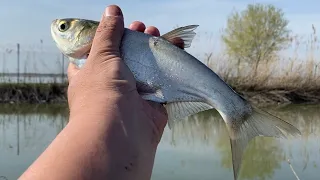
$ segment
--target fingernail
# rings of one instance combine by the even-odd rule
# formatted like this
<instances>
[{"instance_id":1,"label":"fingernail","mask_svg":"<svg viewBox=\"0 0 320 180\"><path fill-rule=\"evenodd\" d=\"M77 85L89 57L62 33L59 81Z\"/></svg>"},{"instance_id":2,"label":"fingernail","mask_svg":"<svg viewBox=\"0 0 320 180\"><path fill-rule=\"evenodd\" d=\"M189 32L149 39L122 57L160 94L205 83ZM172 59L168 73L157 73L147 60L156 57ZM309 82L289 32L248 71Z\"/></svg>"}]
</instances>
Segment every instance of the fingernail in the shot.
<instances>
[{"instance_id":1,"label":"fingernail","mask_svg":"<svg viewBox=\"0 0 320 180\"><path fill-rule=\"evenodd\" d=\"M110 5L112 6L108 6L105 11L105 16L122 16L122 12L120 8L119 7L115 5Z\"/></svg>"}]
</instances>

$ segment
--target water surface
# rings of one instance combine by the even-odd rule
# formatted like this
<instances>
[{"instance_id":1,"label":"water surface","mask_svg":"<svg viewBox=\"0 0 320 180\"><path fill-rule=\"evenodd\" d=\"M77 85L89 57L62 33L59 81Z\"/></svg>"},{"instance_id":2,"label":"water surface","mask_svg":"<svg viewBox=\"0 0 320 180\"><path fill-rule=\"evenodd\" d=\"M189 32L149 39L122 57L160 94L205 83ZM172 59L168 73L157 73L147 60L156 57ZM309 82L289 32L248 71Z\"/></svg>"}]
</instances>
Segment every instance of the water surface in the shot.
<instances>
[{"instance_id":1,"label":"water surface","mask_svg":"<svg viewBox=\"0 0 320 180\"><path fill-rule=\"evenodd\" d=\"M172 179L173 180L192 180L196 179L203 180L233 180L233 176L231 160L230 145L225 125L218 113L214 110L210 110L190 117L176 125L174 130L170 130L166 128L161 142L158 148L152 178L152 180ZM292 105L283 107L270 107L267 110L290 122L301 130L303 135L301 139L295 139L283 140L273 138L259 137L250 142L245 152L239 179L253 180L254 179L269 180L298 179L294 174L294 171L301 180L314 179L320 179L319 167L320 159L320 143L319 139L320 133L320 105ZM0 180L6 179L11 180L17 179L23 172L41 153L62 129L67 123L67 106L48 105L40 106L22 105L18 106L10 105L1 105L0 110ZM288 161L289 159L291 163L291 167Z\"/></svg>"}]
</instances>

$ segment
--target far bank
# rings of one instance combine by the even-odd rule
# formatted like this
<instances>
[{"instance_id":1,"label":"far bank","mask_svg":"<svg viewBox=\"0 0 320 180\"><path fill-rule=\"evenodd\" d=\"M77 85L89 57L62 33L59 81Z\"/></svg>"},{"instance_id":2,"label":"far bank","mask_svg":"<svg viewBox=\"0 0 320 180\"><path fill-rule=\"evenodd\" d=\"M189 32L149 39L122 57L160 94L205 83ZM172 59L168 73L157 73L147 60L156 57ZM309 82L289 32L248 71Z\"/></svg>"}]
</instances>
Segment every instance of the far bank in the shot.
<instances>
[{"instance_id":1,"label":"far bank","mask_svg":"<svg viewBox=\"0 0 320 180\"><path fill-rule=\"evenodd\" d=\"M9 83L0 84L0 103L21 103L42 104L67 103L67 93L68 83L34 83L36 84L28 83L19 84ZM258 106L263 106L275 104L287 104L316 103L320 103L320 89L305 89L301 88L289 89L282 88L262 89L258 89L242 86L243 87L237 86L239 87L231 87L246 99Z\"/></svg>"}]
</instances>

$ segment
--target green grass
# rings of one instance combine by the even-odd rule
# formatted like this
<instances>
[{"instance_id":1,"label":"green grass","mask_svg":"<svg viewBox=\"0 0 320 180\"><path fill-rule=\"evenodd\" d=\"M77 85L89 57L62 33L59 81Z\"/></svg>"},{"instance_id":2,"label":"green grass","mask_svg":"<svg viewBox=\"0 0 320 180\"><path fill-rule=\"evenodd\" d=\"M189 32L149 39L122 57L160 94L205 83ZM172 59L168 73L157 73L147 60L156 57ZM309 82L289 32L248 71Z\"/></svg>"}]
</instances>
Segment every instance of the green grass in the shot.
<instances>
[{"instance_id":1,"label":"green grass","mask_svg":"<svg viewBox=\"0 0 320 180\"><path fill-rule=\"evenodd\" d=\"M27 103L11 104L7 103L5 104L0 104L0 114L17 114L21 115L38 114L43 114L55 116L59 114L67 114L69 111L68 105L65 103L46 104L31 104Z\"/></svg>"}]
</instances>

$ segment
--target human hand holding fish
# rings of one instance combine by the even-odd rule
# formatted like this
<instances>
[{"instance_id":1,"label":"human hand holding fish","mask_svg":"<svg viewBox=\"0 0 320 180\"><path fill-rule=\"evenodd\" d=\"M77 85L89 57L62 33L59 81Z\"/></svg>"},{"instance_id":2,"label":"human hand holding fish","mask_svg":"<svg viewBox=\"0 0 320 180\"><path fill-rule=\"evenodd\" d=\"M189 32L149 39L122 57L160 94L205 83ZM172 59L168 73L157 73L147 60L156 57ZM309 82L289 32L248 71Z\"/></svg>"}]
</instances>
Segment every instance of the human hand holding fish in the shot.
<instances>
[{"instance_id":1,"label":"human hand holding fish","mask_svg":"<svg viewBox=\"0 0 320 180\"><path fill-rule=\"evenodd\" d=\"M284 138L288 136L300 136L301 132L296 127L277 117L254 106L236 92L213 71L193 56L181 48L189 48L195 35L194 30L198 25L185 26L173 30L161 36L156 36L131 30L123 27L123 19L117 10L116 17L104 16L100 22L84 19L74 18L58 19L53 21L51 25L51 34L57 46L80 71L70 70L68 72L78 72L70 76L70 81L68 95L70 110L70 123L65 127L84 134L71 136L72 142L82 136L80 145L74 146L82 149L77 157L72 156L63 161L69 166L80 160L96 165L101 168L98 173L92 166L86 166L89 170L91 178L98 174L104 177L111 174L114 179L149 179L151 175L155 151L167 120L168 119L169 128L173 128L174 123L196 113L214 108L219 112L225 123L229 134L232 156L234 179L238 178L243 153L249 141L257 136L262 136ZM166 109L167 115L149 106L148 101L164 104ZM129 172L118 174L124 166ZM96 142L97 138L102 139L106 138L109 140ZM108 158L112 158L115 162L111 163ZM70 133L71 130L60 133ZM175 40L180 39L180 44Z\"/></svg>"},{"instance_id":2,"label":"human hand holding fish","mask_svg":"<svg viewBox=\"0 0 320 180\"><path fill-rule=\"evenodd\" d=\"M85 64L80 70L71 62L68 69L69 86L68 91L68 100L70 111L70 117L69 122L48 148L26 172L20 179L86 179L137 179L145 180L150 179L157 146L167 122L167 116L165 110L161 104L144 100L138 93L133 75L120 57L119 48L124 29L122 13L118 6L109 6L106 11L96 32L88 58ZM156 27L145 28L143 23L135 22L130 26L131 30L142 32L155 36L161 35Z\"/></svg>"}]
</instances>

